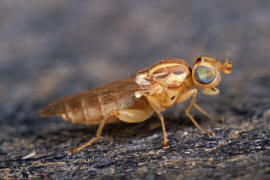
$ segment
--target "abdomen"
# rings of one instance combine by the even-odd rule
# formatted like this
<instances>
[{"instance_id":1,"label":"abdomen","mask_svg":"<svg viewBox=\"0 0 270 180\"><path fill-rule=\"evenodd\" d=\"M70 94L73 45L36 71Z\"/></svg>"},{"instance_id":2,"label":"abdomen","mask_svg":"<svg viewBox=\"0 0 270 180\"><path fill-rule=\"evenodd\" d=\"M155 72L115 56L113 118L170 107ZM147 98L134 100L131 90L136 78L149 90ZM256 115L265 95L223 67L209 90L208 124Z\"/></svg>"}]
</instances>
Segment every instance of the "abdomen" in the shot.
<instances>
[{"instance_id":1,"label":"abdomen","mask_svg":"<svg viewBox=\"0 0 270 180\"><path fill-rule=\"evenodd\" d=\"M134 97L134 93L137 89L137 85L133 83L135 83L133 79L125 79L127 80L120 81L89 90L72 96L66 97L52 103L40 111L39 115L43 117L52 116L61 116L64 120L76 123L87 124L85 125L99 124L102 119L109 113L114 110L127 109L133 109L142 108L146 105L149 105L147 100L143 97L139 98ZM106 122L111 123L119 122L118 118L112 117Z\"/></svg>"}]
</instances>

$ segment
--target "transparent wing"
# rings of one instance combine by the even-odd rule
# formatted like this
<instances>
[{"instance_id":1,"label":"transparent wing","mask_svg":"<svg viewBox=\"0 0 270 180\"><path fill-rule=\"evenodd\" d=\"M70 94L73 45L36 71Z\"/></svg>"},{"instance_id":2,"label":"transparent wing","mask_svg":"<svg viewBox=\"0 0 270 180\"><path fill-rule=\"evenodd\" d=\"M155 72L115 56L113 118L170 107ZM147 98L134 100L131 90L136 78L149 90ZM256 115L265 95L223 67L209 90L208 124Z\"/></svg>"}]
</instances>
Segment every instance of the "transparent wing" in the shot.
<instances>
[{"instance_id":1,"label":"transparent wing","mask_svg":"<svg viewBox=\"0 0 270 180\"><path fill-rule=\"evenodd\" d=\"M122 80L103 85L96 87L86 91L81 92L77 94L70 96L68 96L53 102L46 107L39 111L39 115L43 117L61 114L66 112L65 108L65 104L68 103L71 108L75 111L79 108L81 108L81 104L82 100L89 102L91 107L100 106L100 104L99 99L102 98L104 104L105 103L110 103L110 101L121 98L126 98L134 96L134 93L140 89L139 85L135 84L134 78L128 78Z\"/></svg>"}]
</instances>

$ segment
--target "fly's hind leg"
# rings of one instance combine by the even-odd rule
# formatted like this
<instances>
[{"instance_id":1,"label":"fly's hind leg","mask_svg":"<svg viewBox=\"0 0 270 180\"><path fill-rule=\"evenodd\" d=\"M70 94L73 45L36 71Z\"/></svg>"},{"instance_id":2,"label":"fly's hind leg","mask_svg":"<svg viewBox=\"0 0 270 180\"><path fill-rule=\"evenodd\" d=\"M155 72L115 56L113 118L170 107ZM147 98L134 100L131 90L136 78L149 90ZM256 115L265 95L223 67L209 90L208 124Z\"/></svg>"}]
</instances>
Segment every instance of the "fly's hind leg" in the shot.
<instances>
[{"instance_id":1,"label":"fly's hind leg","mask_svg":"<svg viewBox=\"0 0 270 180\"><path fill-rule=\"evenodd\" d=\"M70 155L73 153L74 153L78 152L82 150L88 146L89 146L99 139L100 137L105 124L106 124L107 121L109 117L110 117L114 114L112 113L109 114L103 118L103 119L100 123L98 127L97 134L96 132L96 137L91 138L88 142L74 149L67 150L66 153Z\"/></svg>"},{"instance_id":2,"label":"fly's hind leg","mask_svg":"<svg viewBox=\"0 0 270 180\"><path fill-rule=\"evenodd\" d=\"M109 117L114 116L118 117L120 120L126 122L131 123L135 123L140 122L145 120L152 115L153 111L150 107L144 107L144 109L132 109L118 110L114 110L106 116L104 118L100 123L97 130L96 137L91 138L88 142L77 148L66 151L67 154L70 154L81 151L83 149L92 144L100 138L103 128L107 121Z\"/></svg>"}]
</instances>

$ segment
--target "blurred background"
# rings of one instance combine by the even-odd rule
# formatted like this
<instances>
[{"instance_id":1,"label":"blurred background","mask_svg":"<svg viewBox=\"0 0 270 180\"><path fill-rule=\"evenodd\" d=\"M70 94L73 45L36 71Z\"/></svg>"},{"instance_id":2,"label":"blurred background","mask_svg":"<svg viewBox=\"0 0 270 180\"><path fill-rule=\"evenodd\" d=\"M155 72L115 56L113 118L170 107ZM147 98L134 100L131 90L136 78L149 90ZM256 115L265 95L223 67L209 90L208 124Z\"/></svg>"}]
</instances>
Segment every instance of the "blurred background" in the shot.
<instances>
[{"instance_id":1,"label":"blurred background","mask_svg":"<svg viewBox=\"0 0 270 180\"><path fill-rule=\"evenodd\" d=\"M233 61L233 73L222 81L221 86L225 92L233 91L235 87L228 84L232 83L247 89L245 83L259 76L265 76L269 86L270 48L270 2L266 0L256 1L227 0L223 1L207 0L203 1L183 0L127 1L83 0L79 1L63 0L39 0L1 0L0 5L0 104L15 104L27 102L32 102L46 104L53 99L72 94L92 87L99 84L119 79L133 74L137 71L161 59L174 57L183 58L192 64L196 56L203 55L211 56L222 60L228 57Z\"/></svg>"}]
</instances>

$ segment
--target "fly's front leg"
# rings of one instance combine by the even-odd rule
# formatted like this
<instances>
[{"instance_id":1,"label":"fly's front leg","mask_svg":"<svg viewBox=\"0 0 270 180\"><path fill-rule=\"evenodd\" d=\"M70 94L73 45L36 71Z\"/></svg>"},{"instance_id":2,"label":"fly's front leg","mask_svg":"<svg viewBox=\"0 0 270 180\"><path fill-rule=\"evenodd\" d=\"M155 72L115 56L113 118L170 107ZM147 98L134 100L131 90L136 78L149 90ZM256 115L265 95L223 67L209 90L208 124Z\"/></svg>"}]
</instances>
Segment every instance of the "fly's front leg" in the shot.
<instances>
[{"instance_id":1,"label":"fly's front leg","mask_svg":"<svg viewBox=\"0 0 270 180\"><path fill-rule=\"evenodd\" d=\"M201 131L206 134L210 134L213 135L214 133L214 132L206 130L199 125L195 119L191 116L190 112L192 108L193 104L194 106L194 107L204 114L208 116L210 115L199 106L196 104L196 100L198 92L198 90L197 89L193 89L189 91L185 94L180 96L178 100L176 101L179 103L186 101L186 100L192 96L192 99L186 110L186 114L196 127Z\"/></svg>"},{"instance_id":2,"label":"fly's front leg","mask_svg":"<svg viewBox=\"0 0 270 180\"><path fill-rule=\"evenodd\" d=\"M209 118L212 119L219 121L222 121L223 120L222 117L216 117L208 113L201 107L196 103L196 99L195 102L193 104L194 107L203 114ZM185 101L189 98L194 94L196 94L196 97L198 92L194 92L198 90L196 89L194 89L190 91L185 94L182 95L178 98L177 103L181 103Z\"/></svg>"},{"instance_id":3,"label":"fly's front leg","mask_svg":"<svg viewBox=\"0 0 270 180\"><path fill-rule=\"evenodd\" d=\"M221 121L222 123L223 119L222 117L215 117L212 115L208 113L201 107L196 103L194 103L194 107L203 114L209 118L212 119L219 121Z\"/></svg>"}]
</instances>

